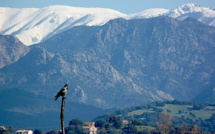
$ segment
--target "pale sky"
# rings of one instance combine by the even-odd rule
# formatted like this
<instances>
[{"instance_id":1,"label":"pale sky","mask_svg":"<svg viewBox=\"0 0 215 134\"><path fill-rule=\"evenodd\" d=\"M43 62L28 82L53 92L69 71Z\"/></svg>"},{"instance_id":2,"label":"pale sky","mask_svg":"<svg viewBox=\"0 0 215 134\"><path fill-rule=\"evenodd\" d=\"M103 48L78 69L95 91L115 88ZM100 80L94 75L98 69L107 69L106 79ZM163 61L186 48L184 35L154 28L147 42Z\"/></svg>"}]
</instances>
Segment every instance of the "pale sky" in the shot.
<instances>
[{"instance_id":1,"label":"pale sky","mask_svg":"<svg viewBox=\"0 0 215 134\"><path fill-rule=\"evenodd\" d=\"M40 8L52 5L64 5L78 7L93 7L108 8L113 9L126 14L131 14L143 11L144 10L152 8L157 8L174 9L179 6L183 4L192 3L198 4L199 5L205 7L215 8L215 0L0 0L0 7L22 8Z\"/></svg>"}]
</instances>

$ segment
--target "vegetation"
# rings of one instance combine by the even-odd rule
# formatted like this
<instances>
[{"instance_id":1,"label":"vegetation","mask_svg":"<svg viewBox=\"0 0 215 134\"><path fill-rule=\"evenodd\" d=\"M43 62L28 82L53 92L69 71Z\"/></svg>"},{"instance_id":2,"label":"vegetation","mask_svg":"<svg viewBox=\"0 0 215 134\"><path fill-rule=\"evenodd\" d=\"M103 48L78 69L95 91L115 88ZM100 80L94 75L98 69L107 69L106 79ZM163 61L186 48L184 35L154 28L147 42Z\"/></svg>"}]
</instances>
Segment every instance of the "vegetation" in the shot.
<instances>
[{"instance_id":1,"label":"vegetation","mask_svg":"<svg viewBox=\"0 0 215 134\"><path fill-rule=\"evenodd\" d=\"M0 126L0 134L13 134L14 130L12 126Z\"/></svg>"},{"instance_id":2,"label":"vegetation","mask_svg":"<svg viewBox=\"0 0 215 134\"><path fill-rule=\"evenodd\" d=\"M81 120L77 119L73 119L69 122L69 126L73 125L74 126L83 126L83 122Z\"/></svg>"},{"instance_id":3,"label":"vegetation","mask_svg":"<svg viewBox=\"0 0 215 134\"><path fill-rule=\"evenodd\" d=\"M188 134L200 134L205 133L203 134L215 133L215 104L203 104L187 102L173 101L167 101L165 102L155 102L148 104L138 106L116 111L115 113L102 115L98 117L93 120L95 122L95 126L98 130L98 134L167 134L169 133L174 134L178 133L183 134L181 133ZM69 126L65 128L66 134L84 134L83 126L84 124L81 120L77 119L73 119L69 122ZM0 128L0 134L13 134L13 127L7 127L7 130ZM51 130L53 131L46 132L46 134L61 134L60 130ZM38 129L34 130L34 134L41 134L42 132Z\"/></svg>"},{"instance_id":4,"label":"vegetation","mask_svg":"<svg viewBox=\"0 0 215 134\"><path fill-rule=\"evenodd\" d=\"M33 133L34 134L42 134L42 131L41 130L35 129Z\"/></svg>"},{"instance_id":5,"label":"vegetation","mask_svg":"<svg viewBox=\"0 0 215 134\"><path fill-rule=\"evenodd\" d=\"M131 123L120 131L127 131L127 129L134 129L131 131L146 132L144 131L150 132L154 131L166 133L168 132L175 133L176 131L179 132L185 131L185 127L187 130L192 131L193 129L206 132L211 132L215 131L215 105L213 104L205 104L180 101L175 100L175 101L154 102L149 104L141 105L134 107L128 108L121 110L117 111L113 114L109 116L120 116L123 120L127 120L132 123L135 119L135 122L139 122L139 124L142 124L141 127L134 123L131 127ZM107 115L103 115L95 119L95 120L99 120L103 119L107 118ZM142 128L148 128L151 127L150 129L145 130Z\"/></svg>"},{"instance_id":6,"label":"vegetation","mask_svg":"<svg viewBox=\"0 0 215 134\"><path fill-rule=\"evenodd\" d=\"M175 126L172 121L173 119L173 115L167 112L162 112L158 114L157 119L158 117L156 124L154 125L149 125L145 124L141 121L136 119L130 120L126 120L127 122L125 123L124 121L123 124L121 126L116 128L114 124L115 120L117 123L117 120L122 120L122 116L113 115L109 115L106 119L100 119L96 120L96 127L97 127L99 131L97 132L100 134L107 134L111 133L116 134L116 133L125 134L167 134L174 134L178 133L183 134L181 133L192 134L200 134L204 131L197 125L189 125L185 124L181 126ZM110 122L109 121L110 118L115 119ZM210 132L205 132L203 133L208 133Z\"/></svg>"}]
</instances>

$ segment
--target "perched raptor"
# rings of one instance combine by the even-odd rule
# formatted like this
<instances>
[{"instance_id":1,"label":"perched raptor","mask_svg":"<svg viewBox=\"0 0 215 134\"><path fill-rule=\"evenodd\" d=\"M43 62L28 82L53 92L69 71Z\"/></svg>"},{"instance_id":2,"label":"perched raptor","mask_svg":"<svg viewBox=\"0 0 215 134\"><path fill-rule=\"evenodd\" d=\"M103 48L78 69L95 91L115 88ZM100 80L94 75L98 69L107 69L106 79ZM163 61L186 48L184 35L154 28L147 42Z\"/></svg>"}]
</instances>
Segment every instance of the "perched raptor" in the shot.
<instances>
[{"instance_id":1,"label":"perched raptor","mask_svg":"<svg viewBox=\"0 0 215 134\"><path fill-rule=\"evenodd\" d=\"M68 90L68 85L66 83L63 88L59 91L55 97L55 100L57 100L59 96L63 96L63 98L66 94Z\"/></svg>"}]
</instances>

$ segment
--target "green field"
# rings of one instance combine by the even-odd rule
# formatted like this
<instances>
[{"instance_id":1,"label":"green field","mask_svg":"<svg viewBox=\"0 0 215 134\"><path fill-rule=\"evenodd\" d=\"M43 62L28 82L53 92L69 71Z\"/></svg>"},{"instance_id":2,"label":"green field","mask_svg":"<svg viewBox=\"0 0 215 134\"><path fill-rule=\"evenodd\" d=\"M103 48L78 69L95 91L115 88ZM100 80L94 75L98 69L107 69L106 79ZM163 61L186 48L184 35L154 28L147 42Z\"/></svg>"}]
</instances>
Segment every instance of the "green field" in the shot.
<instances>
[{"instance_id":1,"label":"green field","mask_svg":"<svg viewBox=\"0 0 215 134\"><path fill-rule=\"evenodd\" d=\"M136 127L138 131L148 131L149 132L156 129L155 127L149 126L138 126Z\"/></svg>"},{"instance_id":2,"label":"green field","mask_svg":"<svg viewBox=\"0 0 215 134\"><path fill-rule=\"evenodd\" d=\"M140 110L136 110L128 113L128 116L139 115L145 112L151 113L154 112L152 109L142 109Z\"/></svg>"},{"instance_id":3,"label":"green field","mask_svg":"<svg viewBox=\"0 0 215 134\"><path fill-rule=\"evenodd\" d=\"M165 106L163 107L159 107L165 111L170 110L173 115L179 117L184 116L185 118L189 117L187 118L194 118L194 117L190 115L190 112L194 114L196 117L197 118L202 118L203 120L205 119L209 119L214 112L215 114L215 107L213 106L214 107L210 106L207 106L206 108L199 110L192 110L192 106L190 105L177 105L169 104L165 104Z\"/></svg>"},{"instance_id":4,"label":"green field","mask_svg":"<svg viewBox=\"0 0 215 134\"><path fill-rule=\"evenodd\" d=\"M173 115L177 117L181 117L184 116L185 118L189 118L194 119L194 118L198 119L199 118L204 119L202 120L208 119L212 116L211 115L215 113L215 106L208 106L203 109L199 110L194 110L192 109L192 105L181 105L169 104L165 104L165 106L163 107L157 107L163 110L164 111L168 112L168 111ZM154 112L152 108L148 109L146 109L136 110L128 113L128 116L139 115L144 113L145 112L150 113Z\"/></svg>"}]
</instances>

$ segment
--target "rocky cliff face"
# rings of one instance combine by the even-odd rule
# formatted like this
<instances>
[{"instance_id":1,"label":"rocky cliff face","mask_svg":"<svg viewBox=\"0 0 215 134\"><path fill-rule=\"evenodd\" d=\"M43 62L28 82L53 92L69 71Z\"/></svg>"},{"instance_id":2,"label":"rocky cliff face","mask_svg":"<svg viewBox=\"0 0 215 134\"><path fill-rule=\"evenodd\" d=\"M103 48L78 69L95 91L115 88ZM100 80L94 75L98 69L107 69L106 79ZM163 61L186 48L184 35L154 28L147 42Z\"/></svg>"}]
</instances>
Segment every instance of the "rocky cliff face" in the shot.
<instances>
[{"instance_id":1,"label":"rocky cliff face","mask_svg":"<svg viewBox=\"0 0 215 134\"><path fill-rule=\"evenodd\" d=\"M156 17L158 18L129 20L119 19L113 20L102 26L88 27L82 26L73 28L56 36L41 44L34 45L30 52L24 57L14 64L5 68L0 70L1 78L1 82L6 85L19 86L25 89L31 87L29 91L37 92L46 96L55 94L54 87L59 87L65 83L69 84L71 91L68 95L72 101L77 101L105 108L110 107L126 107L141 104L147 102L161 100L171 100L175 99L184 100L189 100L193 99L204 90L207 85L214 82L212 78L215 74L214 67L215 55L215 28L204 25L193 19L187 19L183 21L179 21L168 17ZM17 68L23 68L25 72L17 73Z\"/></svg>"},{"instance_id":2,"label":"rocky cliff face","mask_svg":"<svg viewBox=\"0 0 215 134\"><path fill-rule=\"evenodd\" d=\"M0 35L0 68L2 68L7 65L11 64L15 62L20 58L24 56L24 55L28 53L29 49L27 46L26 46L15 37L14 36L6 35Z\"/></svg>"}]
</instances>

